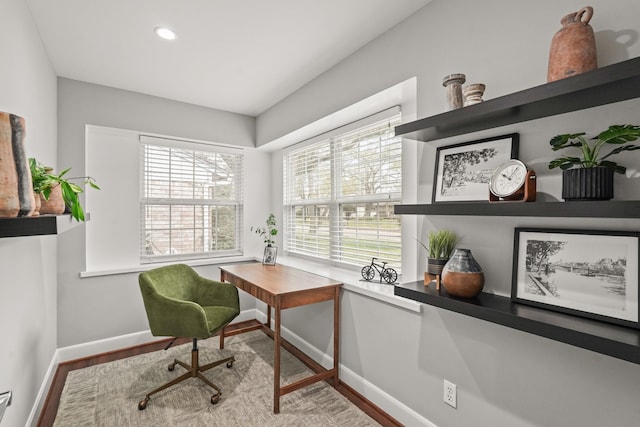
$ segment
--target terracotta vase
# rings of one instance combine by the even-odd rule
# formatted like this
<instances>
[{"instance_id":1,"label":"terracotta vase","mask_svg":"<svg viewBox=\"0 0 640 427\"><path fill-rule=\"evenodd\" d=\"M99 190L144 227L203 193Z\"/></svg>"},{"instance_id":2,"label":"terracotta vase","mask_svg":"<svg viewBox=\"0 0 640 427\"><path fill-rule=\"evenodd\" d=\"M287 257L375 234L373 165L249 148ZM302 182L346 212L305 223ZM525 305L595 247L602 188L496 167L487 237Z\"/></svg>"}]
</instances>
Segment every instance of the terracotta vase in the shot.
<instances>
[{"instance_id":1,"label":"terracotta vase","mask_svg":"<svg viewBox=\"0 0 640 427\"><path fill-rule=\"evenodd\" d=\"M31 216L35 208L35 198L33 190L30 169L23 145L25 130L24 118L9 113L0 112L0 217Z\"/></svg>"},{"instance_id":2,"label":"terracotta vase","mask_svg":"<svg viewBox=\"0 0 640 427\"><path fill-rule=\"evenodd\" d=\"M597 67L597 60L595 38L593 30L589 23L594 10L588 6L564 16L561 21L562 27L553 37L550 50L547 81L551 82L598 68Z\"/></svg>"},{"instance_id":3,"label":"terracotta vase","mask_svg":"<svg viewBox=\"0 0 640 427\"><path fill-rule=\"evenodd\" d=\"M65 209L65 204L63 199L60 185L55 185L51 190L48 201L42 194L40 195L41 205L40 210L40 214L53 214L58 215L64 213Z\"/></svg>"},{"instance_id":4,"label":"terracotta vase","mask_svg":"<svg viewBox=\"0 0 640 427\"><path fill-rule=\"evenodd\" d=\"M443 269L442 278L442 282L449 295L464 298L473 298L480 294L484 286L484 275L483 270L472 255L470 249L460 249L456 248L453 254Z\"/></svg>"},{"instance_id":5,"label":"terracotta vase","mask_svg":"<svg viewBox=\"0 0 640 427\"><path fill-rule=\"evenodd\" d=\"M34 193L35 199L35 206L32 216L38 216L40 215L41 203L41 195L38 193Z\"/></svg>"}]
</instances>

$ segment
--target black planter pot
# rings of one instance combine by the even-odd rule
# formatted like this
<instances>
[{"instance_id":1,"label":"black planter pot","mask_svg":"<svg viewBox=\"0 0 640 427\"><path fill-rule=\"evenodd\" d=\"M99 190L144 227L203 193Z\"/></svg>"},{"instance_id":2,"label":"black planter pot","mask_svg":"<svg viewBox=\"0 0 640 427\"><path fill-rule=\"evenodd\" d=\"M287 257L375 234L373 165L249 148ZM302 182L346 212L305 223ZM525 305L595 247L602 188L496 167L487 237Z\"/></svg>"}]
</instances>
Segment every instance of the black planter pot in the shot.
<instances>
[{"instance_id":1,"label":"black planter pot","mask_svg":"<svg viewBox=\"0 0 640 427\"><path fill-rule=\"evenodd\" d=\"M445 265L449 259L448 258L444 259L427 258L427 273L428 273L432 275L440 275Z\"/></svg>"},{"instance_id":2,"label":"black planter pot","mask_svg":"<svg viewBox=\"0 0 640 427\"><path fill-rule=\"evenodd\" d=\"M614 192L613 182L614 180L614 170L603 167L597 167L595 168L582 168L563 170L562 198L568 201L575 200L609 200L613 198Z\"/></svg>"}]
</instances>

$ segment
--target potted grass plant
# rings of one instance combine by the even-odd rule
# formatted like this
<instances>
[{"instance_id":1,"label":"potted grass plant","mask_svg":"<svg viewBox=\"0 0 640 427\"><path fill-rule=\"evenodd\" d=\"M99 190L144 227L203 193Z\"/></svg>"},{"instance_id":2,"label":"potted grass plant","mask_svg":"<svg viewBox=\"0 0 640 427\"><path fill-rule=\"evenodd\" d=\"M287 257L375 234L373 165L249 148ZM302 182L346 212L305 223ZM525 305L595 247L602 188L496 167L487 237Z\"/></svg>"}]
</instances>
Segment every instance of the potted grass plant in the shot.
<instances>
[{"instance_id":1,"label":"potted grass plant","mask_svg":"<svg viewBox=\"0 0 640 427\"><path fill-rule=\"evenodd\" d=\"M576 148L580 151L580 156L566 156L552 160L549 164L549 169L560 168L563 172L562 197L566 200L610 200L614 194L614 173L624 174L627 169L609 158L625 151L639 150L640 146L628 143L634 141L640 137L640 126L626 124L624 125L612 125L594 137L587 140L584 133L557 135L549 141L553 151L569 148ZM616 147L610 150L602 151L606 146Z\"/></svg>"},{"instance_id":2,"label":"potted grass plant","mask_svg":"<svg viewBox=\"0 0 640 427\"><path fill-rule=\"evenodd\" d=\"M458 236L454 231L446 229L429 231L427 238L428 242L425 244L419 241L420 245L424 247L427 252L427 273L431 275L440 275L442 270L452 254L459 240Z\"/></svg>"}]
</instances>

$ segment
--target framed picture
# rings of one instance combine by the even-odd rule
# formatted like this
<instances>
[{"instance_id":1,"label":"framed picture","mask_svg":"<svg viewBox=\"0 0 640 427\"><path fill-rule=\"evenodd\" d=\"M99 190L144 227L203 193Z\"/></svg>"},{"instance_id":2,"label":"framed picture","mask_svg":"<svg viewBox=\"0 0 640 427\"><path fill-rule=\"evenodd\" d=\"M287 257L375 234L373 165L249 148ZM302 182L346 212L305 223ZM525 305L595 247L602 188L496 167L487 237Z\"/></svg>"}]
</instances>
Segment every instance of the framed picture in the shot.
<instances>
[{"instance_id":1,"label":"framed picture","mask_svg":"<svg viewBox=\"0 0 640 427\"><path fill-rule=\"evenodd\" d=\"M277 251L277 247L275 246L266 246L264 250L263 259L263 264L268 265L275 265L276 263Z\"/></svg>"},{"instance_id":2,"label":"framed picture","mask_svg":"<svg viewBox=\"0 0 640 427\"><path fill-rule=\"evenodd\" d=\"M512 158L516 158L518 154L519 133L505 135L437 148L432 202L479 201L489 201L489 196L488 184L493 171L500 164Z\"/></svg>"},{"instance_id":3,"label":"framed picture","mask_svg":"<svg viewBox=\"0 0 640 427\"><path fill-rule=\"evenodd\" d=\"M512 301L618 324L640 328L638 315L639 299L639 246L640 232L572 230L555 230L516 228L514 235L514 251L512 289Z\"/></svg>"}]
</instances>

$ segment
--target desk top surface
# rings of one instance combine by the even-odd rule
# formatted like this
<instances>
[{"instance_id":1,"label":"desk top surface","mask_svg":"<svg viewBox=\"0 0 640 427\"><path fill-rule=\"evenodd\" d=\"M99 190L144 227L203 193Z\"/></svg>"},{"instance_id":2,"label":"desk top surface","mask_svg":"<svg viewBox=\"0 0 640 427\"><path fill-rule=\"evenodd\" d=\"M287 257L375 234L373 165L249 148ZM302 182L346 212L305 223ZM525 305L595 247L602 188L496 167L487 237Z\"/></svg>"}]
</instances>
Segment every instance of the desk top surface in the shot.
<instances>
[{"instance_id":1,"label":"desk top surface","mask_svg":"<svg viewBox=\"0 0 640 427\"><path fill-rule=\"evenodd\" d=\"M278 264L274 265L264 265L260 263L244 263L231 265L219 266L220 270L226 272L242 279L274 295L292 293L320 288L342 286L341 282L294 268Z\"/></svg>"}]
</instances>

